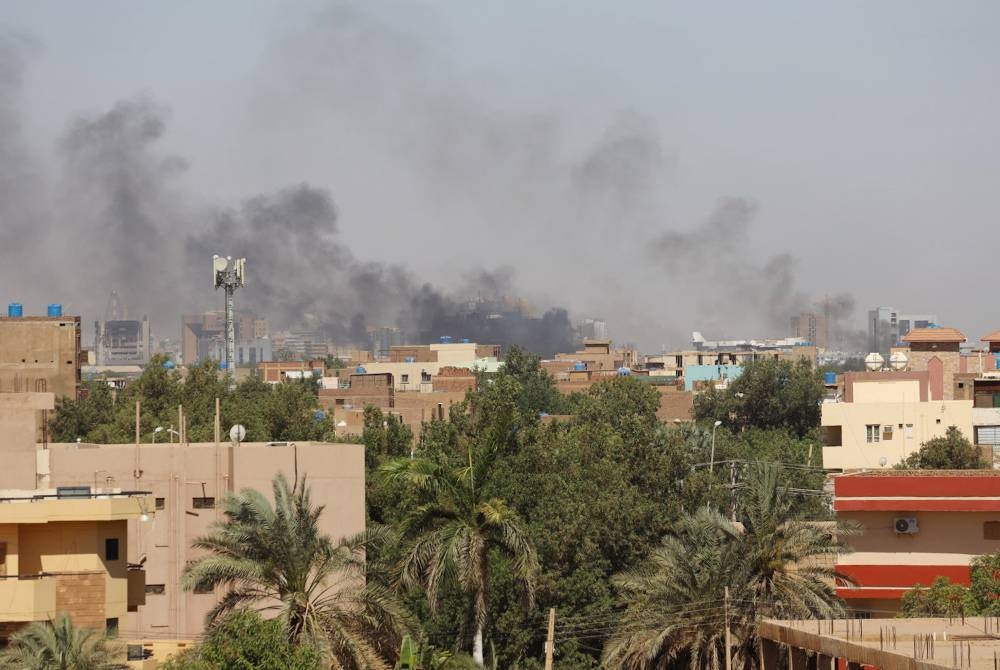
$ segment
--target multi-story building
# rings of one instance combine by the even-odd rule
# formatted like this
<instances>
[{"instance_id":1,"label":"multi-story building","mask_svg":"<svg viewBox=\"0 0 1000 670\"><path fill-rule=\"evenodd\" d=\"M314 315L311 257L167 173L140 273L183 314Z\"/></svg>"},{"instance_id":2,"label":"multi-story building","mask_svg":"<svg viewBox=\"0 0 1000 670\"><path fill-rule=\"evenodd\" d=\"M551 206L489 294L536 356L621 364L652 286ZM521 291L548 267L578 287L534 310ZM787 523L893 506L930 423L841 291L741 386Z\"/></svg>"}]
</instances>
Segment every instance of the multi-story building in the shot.
<instances>
[{"instance_id":1,"label":"multi-story building","mask_svg":"<svg viewBox=\"0 0 1000 670\"><path fill-rule=\"evenodd\" d=\"M1000 471L889 470L846 474L834 477L834 507L839 521L856 524L863 531L846 538L853 551L837 557L837 571L851 579L852 584L840 583L836 591L853 608L877 617L892 617L898 609L902 594L917 585L929 586L937 577L947 577L954 583L968 585L970 581L970 562L975 556L1000 551Z\"/></svg>"},{"instance_id":2,"label":"multi-story building","mask_svg":"<svg viewBox=\"0 0 1000 670\"><path fill-rule=\"evenodd\" d=\"M826 315L809 312L804 312L790 318L790 325L791 329L790 336L801 338L821 349L827 349L829 338L828 323Z\"/></svg>"},{"instance_id":3,"label":"multi-story building","mask_svg":"<svg viewBox=\"0 0 1000 670\"><path fill-rule=\"evenodd\" d=\"M198 314L182 315L181 342L182 359L185 365L192 365L208 359L223 360L225 348L225 315L223 310L213 310ZM234 327L237 346L243 346L247 366L250 360L260 354L268 353L267 361L271 359L267 350L270 346L268 320L256 317L253 313L245 311L237 311L234 316Z\"/></svg>"},{"instance_id":4,"label":"multi-story building","mask_svg":"<svg viewBox=\"0 0 1000 670\"><path fill-rule=\"evenodd\" d=\"M96 365L103 366L144 365L149 362L151 351L151 338L149 320L144 316L142 320L113 320L99 321L95 323L95 335Z\"/></svg>"},{"instance_id":5,"label":"multi-story building","mask_svg":"<svg viewBox=\"0 0 1000 670\"><path fill-rule=\"evenodd\" d=\"M375 374L386 373L391 374L396 391L421 391L428 392L433 390L433 379L445 367L464 368L470 370L476 369L486 372L495 372L500 364L498 360L499 347L492 345L483 345L472 342L450 342L451 338L443 338L443 342L421 345L410 345L394 346L390 348L388 360L374 361L365 363L362 368L354 371L360 374Z\"/></svg>"},{"instance_id":6,"label":"multi-story building","mask_svg":"<svg viewBox=\"0 0 1000 670\"><path fill-rule=\"evenodd\" d=\"M638 364L638 353L631 349L613 349L611 341L606 339L597 339L593 340L585 339L581 350L570 353L555 353L554 361L559 361L577 363L583 363L589 371L615 371L622 367L631 368Z\"/></svg>"},{"instance_id":7,"label":"multi-story building","mask_svg":"<svg viewBox=\"0 0 1000 670\"><path fill-rule=\"evenodd\" d=\"M3 467L0 476L0 642L31 622L49 621L62 612L71 615L74 624L103 631L124 628L126 617L144 603L145 574L136 554L126 551L137 527L154 522L154 498L133 488L127 493L111 485L91 468L87 477L71 487L37 488L35 468L30 464L46 452L36 454L35 439L37 410L54 406L53 393L1 393L0 398L0 431L3 435Z\"/></svg>"},{"instance_id":8,"label":"multi-story building","mask_svg":"<svg viewBox=\"0 0 1000 670\"><path fill-rule=\"evenodd\" d=\"M887 357L892 347L901 341L902 337L912 330L918 328L927 328L938 323L937 315L929 314L904 313L890 307L878 307L868 311L868 348L870 352L877 352Z\"/></svg>"},{"instance_id":9,"label":"multi-story building","mask_svg":"<svg viewBox=\"0 0 1000 670\"><path fill-rule=\"evenodd\" d=\"M123 535L120 551L136 562L144 562L146 607L128 615L126 625L131 637L142 639L192 639L203 633L206 613L218 603L224 592L187 592L180 583L185 565L201 553L191 547L194 539L207 533L211 525L223 518L221 504L227 494L250 487L270 497L272 480L280 471L290 480L307 478L314 504L326 507L320 519L321 530L335 540L361 532L365 527L363 446L352 444L288 443L245 442L235 446L227 440L220 443L173 444L165 443L130 445L52 444L49 449L38 453L38 480L47 487L76 487L92 485L95 480L108 486L151 491L147 508L151 521L129 521L127 541Z\"/></svg>"},{"instance_id":10,"label":"multi-story building","mask_svg":"<svg viewBox=\"0 0 1000 670\"><path fill-rule=\"evenodd\" d=\"M928 439L944 436L949 426L957 426L967 438L972 436L972 402L968 400L945 400L935 394L933 375L927 371L877 371L846 373L844 378L842 395L822 404L821 428L823 443L823 464L826 469L844 471L893 467L916 450Z\"/></svg>"},{"instance_id":11,"label":"multi-story building","mask_svg":"<svg viewBox=\"0 0 1000 670\"><path fill-rule=\"evenodd\" d=\"M20 316L20 304L15 310L12 304L7 317L0 317L0 392L52 392L58 397L76 398L80 383L81 347L80 316Z\"/></svg>"}]
</instances>

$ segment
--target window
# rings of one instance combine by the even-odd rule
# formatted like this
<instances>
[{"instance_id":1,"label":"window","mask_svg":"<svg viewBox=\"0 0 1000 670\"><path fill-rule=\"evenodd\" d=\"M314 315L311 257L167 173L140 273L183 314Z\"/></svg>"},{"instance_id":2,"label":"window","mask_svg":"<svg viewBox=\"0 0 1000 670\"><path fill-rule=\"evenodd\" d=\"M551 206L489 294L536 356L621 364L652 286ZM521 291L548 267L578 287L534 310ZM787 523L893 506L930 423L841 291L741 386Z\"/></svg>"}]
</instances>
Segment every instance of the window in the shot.
<instances>
[{"instance_id":1,"label":"window","mask_svg":"<svg viewBox=\"0 0 1000 670\"><path fill-rule=\"evenodd\" d=\"M939 418L937 419L936 420L936 424L941 424L941 419Z\"/></svg>"},{"instance_id":2,"label":"window","mask_svg":"<svg viewBox=\"0 0 1000 670\"><path fill-rule=\"evenodd\" d=\"M215 497L194 497L192 500L192 507L195 509L213 509L215 506Z\"/></svg>"},{"instance_id":3,"label":"window","mask_svg":"<svg viewBox=\"0 0 1000 670\"><path fill-rule=\"evenodd\" d=\"M983 539L988 540L1000 540L1000 521L989 521L983 523Z\"/></svg>"},{"instance_id":4,"label":"window","mask_svg":"<svg viewBox=\"0 0 1000 670\"><path fill-rule=\"evenodd\" d=\"M109 636L117 636L119 628L119 618L107 618L106 621L106 631Z\"/></svg>"},{"instance_id":5,"label":"window","mask_svg":"<svg viewBox=\"0 0 1000 670\"><path fill-rule=\"evenodd\" d=\"M405 384L409 383L409 374L401 374L401 383Z\"/></svg>"},{"instance_id":6,"label":"window","mask_svg":"<svg viewBox=\"0 0 1000 670\"><path fill-rule=\"evenodd\" d=\"M866 439L867 443L878 443L880 440L880 429L882 427L878 424L866 424Z\"/></svg>"},{"instance_id":7,"label":"window","mask_svg":"<svg viewBox=\"0 0 1000 670\"><path fill-rule=\"evenodd\" d=\"M423 383L427 383L432 381L431 376L431 374L426 372L427 371L422 371L421 374L421 382Z\"/></svg>"},{"instance_id":8,"label":"window","mask_svg":"<svg viewBox=\"0 0 1000 670\"><path fill-rule=\"evenodd\" d=\"M161 497L157 497L155 500L155 510L160 511L165 510L165 498Z\"/></svg>"},{"instance_id":9,"label":"window","mask_svg":"<svg viewBox=\"0 0 1000 670\"><path fill-rule=\"evenodd\" d=\"M148 594L161 595L165 594L165 584L145 584L145 593Z\"/></svg>"},{"instance_id":10,"label":"window","mask_svg":"<svg viewBox=\"0 0 1000 670\"><path fill-rule=\"evenodd\" d=\"M882 439L883 441L892 440L893 434L893 428L891 424L883 425Z\"/></svg>"},{"instance_id":11,"label":"window","mask_svg":"<svg viewBox=\"0 0 1000 670\"><path fill-rule=\"evenodd\" d=\"M105 560L110 561L115 561L119 560L119 538L109 538L105 540Z\"/></svg>"},{"instance_id":12,"label":"window","mask_svg":"<svg viewBox=\"0 0 1000 670\"><path fill-rule=\"evenodd\" d=\"M914 431L913 424L906 424L905 431L906 429L906 439L913 439L914 435Z\"/></svg>"}]
</instances>

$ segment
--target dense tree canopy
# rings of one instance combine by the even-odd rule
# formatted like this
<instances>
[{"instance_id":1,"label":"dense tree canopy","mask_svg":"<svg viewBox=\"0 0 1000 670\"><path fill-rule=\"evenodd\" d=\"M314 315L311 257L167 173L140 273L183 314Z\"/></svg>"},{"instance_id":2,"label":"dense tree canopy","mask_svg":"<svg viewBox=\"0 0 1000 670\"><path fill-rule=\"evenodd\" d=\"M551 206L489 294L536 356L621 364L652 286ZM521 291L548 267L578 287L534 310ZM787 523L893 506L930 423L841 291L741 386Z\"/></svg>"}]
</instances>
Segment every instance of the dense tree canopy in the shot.
<instances>
[{"instance_id":1,"label":"dense tree canopy","mask_svg":"<svg viewBox=\"0 0 1000 670\"><path fill-rule=\"evenodd\" d=\"M719 421L732 430L742 430L753 427L764 429L786 429L801 437L806 436L820 425L820 405L825 391L820 374L807 359L793 361L762 358L745 364L741 375L725 389L711 389L696 395L694 406L696 420Z\"/></svg>"},{"instance_id":2,"label":"dense tree canopy","mask_svg":"<svg viewBox=\"0 0 1000 670\"><path fill-rule=\"evenodd\" d=\"M140 376L121 391L114 390L103 380L86 381L82 399L59 398L50 426L50 442L82 441L100 443L129 443L135 439L135 402L140 401L140 438L150 442L157 427L165 429L158 439L167 440L166 428L178 429L178 407L182 406L186 418L188 442L212 441L214 437L215 398L221 401L221 424L224 430L236 423L246 426L248 441L297 440L335 440L335 427L331 418L320 413L315 386L308 381L268 384L256 378L249 378L230 390L228 379L211 360L190 368L185 372L165 367L163 358L155 357Z\"/></svg>"}]
</instances>

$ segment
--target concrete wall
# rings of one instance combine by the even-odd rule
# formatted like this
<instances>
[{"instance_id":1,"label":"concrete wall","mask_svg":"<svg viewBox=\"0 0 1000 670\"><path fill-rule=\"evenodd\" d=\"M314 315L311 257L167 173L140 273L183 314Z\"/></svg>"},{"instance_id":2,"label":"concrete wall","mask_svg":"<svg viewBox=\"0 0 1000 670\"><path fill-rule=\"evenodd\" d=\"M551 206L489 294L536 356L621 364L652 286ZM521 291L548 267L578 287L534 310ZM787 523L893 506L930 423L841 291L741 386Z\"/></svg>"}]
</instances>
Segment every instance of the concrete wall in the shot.
<instances>
[{"instance_id":1,"label":"concrete wall","mask_svg":"<svg viewBox=\"0 0 1000 670\"><path fill-rule=\"evenodd\" d=\"M883 467L880 463L881 457L886 459L885 467L891 467L918 449L922 443L930 439L943 436L949 426L957 426L966 437L972 438L972 401L938 401L920 402L902 398L896 402L843 402L822 404L821 425L825 428L840 427L840 445L826 445L823 449L823 468L848 470ZM868 443L866 429L869 424L892 427L890 440L883 431L878 443Z\"/></svg>"},{"instance_id":2,"label":"concrete wall","mask_svg":"<svg viewBox=\"0 0 1000 670\"><path fill-rule=\"evenodd\" d=\"M14 318L0 317L0 392L51 392L57 396L75 398L80 381L80 317L67 316L58 318L34 317Z\"/></svg>"},{"instance_id":3,"label":"concrete wall","mask_svg":"<svg viewBox=\"0 0 1000 670\"><path fill-rule=\"evenodd\" d=\"M54 408L54 393L0 393L0 450L2 450L2 467L0 467L0 489L33 489L36 485L35 469L36 465L35 447L39 421L46 417L49 410Z\"/></svg>"},{"instance_id":4,"label":"concrete wall","mask_svg":"<svg viewBox=\"0 0 1000 670\"><path fill-rule=\"evenodd\" d=\"M308 477L314 502L326 508L321 520L324 531L336 539L364 530L364 456L362 445L304 443L293 447L267 447L262 444L245 444L235 448L226 443L217 447L212 444L144 444L137 451L134 445L112 445L78 449L73 445L53 445L49 452L50 486L93 485L94 472L99 470L102 481L110 476L113 487L152 491L157 509L149 522L129 521L128 561L137 562L145 555L146 587L164 586L162 595L147 591L146 605L128 616L121 630L133 637L194 637L203 631L205 614L217 601L217 593L197 594L181 591L180 578L185 564L198 555L190 546L193 539L207 532L211 524L223 517L218 505L205 507L194 498L214 498L218 504L229 491L251 487L270 494L272 478L281 471L291 480L297 470L300 477Z\"/></svg>"}]
</instances>

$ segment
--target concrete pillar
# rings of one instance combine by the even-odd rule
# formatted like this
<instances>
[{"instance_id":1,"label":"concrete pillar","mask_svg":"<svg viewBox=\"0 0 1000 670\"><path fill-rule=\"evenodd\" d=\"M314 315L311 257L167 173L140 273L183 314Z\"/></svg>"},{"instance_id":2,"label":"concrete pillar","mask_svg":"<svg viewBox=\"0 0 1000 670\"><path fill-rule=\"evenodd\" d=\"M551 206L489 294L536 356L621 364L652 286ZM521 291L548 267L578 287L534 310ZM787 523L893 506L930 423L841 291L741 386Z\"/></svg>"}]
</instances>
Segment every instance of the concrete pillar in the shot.
<instances>
[{"instance_id":1,"label":"concrete pillar","mask_svg":"<svg viewBox=\"0 0 1000 670\"><path fill-rule=\"evenodd\" d=\"M761 639L760 648L760 661L762 670L777 670L780 650L779 643L765 639Z\"/></svg>"},{"instance_id":2,"label":"concrete pillar","mask_svg":"<svg viewBox=\"0 0 1000 670\"><path fill-rule=\"evenodd\" d=\"M788 670L808 670L808 656L805 650L797 647L789 647L788 658Z\"/></svg>"}]
</instances>

